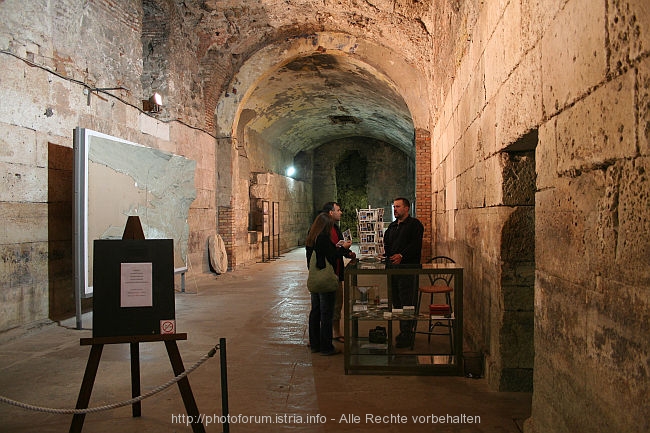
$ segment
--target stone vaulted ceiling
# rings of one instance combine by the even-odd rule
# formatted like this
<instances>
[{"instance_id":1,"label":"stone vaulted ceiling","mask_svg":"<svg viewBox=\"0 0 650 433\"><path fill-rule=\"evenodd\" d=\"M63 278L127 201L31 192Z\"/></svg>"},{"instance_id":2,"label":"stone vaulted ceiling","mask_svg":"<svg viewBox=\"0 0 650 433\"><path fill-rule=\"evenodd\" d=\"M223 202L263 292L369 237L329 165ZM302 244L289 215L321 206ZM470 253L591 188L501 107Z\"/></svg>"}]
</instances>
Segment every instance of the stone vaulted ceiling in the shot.
<instances>
[{"instance_id":1,"label":"stone vaulted ceiling","mask_svg":"<svg viewBox=\"0 0 650 433\"><path fill-rule=\"evenodd\" d=\"M240 121L240 128L244 122L249 139L260 140L275 148L281 148L294 154L310 150L332 140L349 137L366 137L380 140L397 147L408 155L414 156L414 126L409 110L401 96L387 78L369 66L349 56L324 52L316 52L310 55L295 58L259 81L244 104Z\"/></svg>"}]
</instances>

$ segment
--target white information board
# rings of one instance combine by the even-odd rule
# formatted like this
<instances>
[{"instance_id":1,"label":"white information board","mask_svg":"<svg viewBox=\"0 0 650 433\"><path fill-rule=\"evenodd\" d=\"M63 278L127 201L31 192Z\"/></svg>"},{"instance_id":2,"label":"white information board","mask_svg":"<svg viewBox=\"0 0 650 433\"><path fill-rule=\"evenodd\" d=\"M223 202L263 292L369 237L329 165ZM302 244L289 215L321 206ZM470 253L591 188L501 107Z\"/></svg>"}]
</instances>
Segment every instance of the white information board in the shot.
<instances>
[{"instance_id":1,"label":"white information board","mask_svg":"<svg viewBox=\"0 0 650 433\"><path fill-rule=\"evenodd\" d=\"M196 162L181 156L145 146L85 128L75 128L74 133L74 267L77 316L77 327L81 329L81 298L92 296L93 290L93 240L98 239L121 239L128 216L138 216L146 239L174 239L174 263L176 267L185 267L189 236L188 214L190 206L196 196L194 181Z\"/></svg>"}]
</instances>

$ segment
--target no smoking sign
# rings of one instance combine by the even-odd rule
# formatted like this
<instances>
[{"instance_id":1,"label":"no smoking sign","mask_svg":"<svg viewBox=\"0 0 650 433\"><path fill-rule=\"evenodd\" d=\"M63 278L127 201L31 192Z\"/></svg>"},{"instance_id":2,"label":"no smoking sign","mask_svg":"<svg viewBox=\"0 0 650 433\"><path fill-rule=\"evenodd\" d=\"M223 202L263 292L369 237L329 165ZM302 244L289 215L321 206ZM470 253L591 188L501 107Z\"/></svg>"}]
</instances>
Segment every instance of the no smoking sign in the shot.
<instances>
[{"instance_id":1,"label":"no smoking sign","mask_svg":"<svg viewBox=\"0 0 650 433\"><path fill-rule=\"evenodd\" d=\"M160 323L160 333L163 334L175 334L175 320L161 320Z\"/></svg>"}]
</instances>

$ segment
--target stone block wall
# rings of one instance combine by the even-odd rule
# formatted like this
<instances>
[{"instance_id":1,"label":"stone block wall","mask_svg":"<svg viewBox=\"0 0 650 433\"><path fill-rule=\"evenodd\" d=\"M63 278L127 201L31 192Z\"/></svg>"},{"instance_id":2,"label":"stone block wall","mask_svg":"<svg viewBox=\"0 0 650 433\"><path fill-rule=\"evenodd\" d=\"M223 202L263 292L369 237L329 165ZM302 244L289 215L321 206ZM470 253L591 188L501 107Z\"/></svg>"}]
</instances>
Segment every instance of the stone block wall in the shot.
<instances>
[{"instance_id":1,"label":"stone block wall","mask_svg":"<svg viewBox=\"0 0 650 433\"><path fill-rule=\"evenodd\" d=\"M188 246L187 263L190 275L195 272L200 273L209 271L207 248L208 238L217 231L216 202L216 169L218 162L214 138L207 133L178 125L172 124L169 142L161 142L159 146L169 145L176 146L172 152L196 161L195 179L196 197L190 206L188 221L190 229Z\"/></svg>"},{"instance_id":2,"label":"stone block wall","mask_svg":"<svg viewBox=\"0 0 650 433\"><path fill-rule=\"evenodd\" d=\"M247 242L251 165L236 143L230 143L231 123L214 116L220 94L235 94L225 87L246 58L270 42L320 30L346 32L402 53L428 79L400 86L419 129L430 112L432 250L454 257L465 269L465 349L486 351L488 383L495 389L512 389L531 368L530 342L530 280L534 278L534 338L533 413L526 432L647 431L648 394L649 253L650 246L648 160L650 149L650 11L645 0L544 0L404 2L324 2L325 14L314 16L312 3L298 2L226 5L216 2L121 1L0 1L0 57L4 61L0 88L0 213L6 223L0 233L0 331L64 315L71 299L69 193L62 185L68 183L72 129L81 126L197 159L197 197L189 212L191 272L207 268L206 239L217 227L232 248ZM536 130L534 210L528 203L528 193L510 182L524 173L509 157ZM156 118L140 113L141 100L158 88L167 88L174 102ZM335 193L335 185L314 183L316 201ZM378 70L402 70L404 64L376 57ZM382 185L406 183L389 178L390 169L376 174ZM422 175L426 163L409 160L405 165ZM303 217L285 216L290 227L301 227ZM376 201L404 193L392 190L378 193ZM122 87L116 90L87 92L98 87ZM219 130L216 138L198 127ZM429 190L420 181L413 193ZM141 28L145 15L152 27ZM295 228L297 243L304 229Z\"/></svg>"},{"instance_id":3,"label":"stone block wall","mask_svg":"<svg viewBox=\"0 0 650 433\"><path fill-rule=\"evenodd\" d=\"M74 286L73 267L73 191L70 187L73 183L73 148L48 143L48 212L47 216L48 246L48 271L47 276L49 288L48 295L49 304L48 309L50 318L56 320L72 316L75 312L74 293L69 288ZM87 303L91 300L83 300Z\"/></svg>"},{"instance_id":4,"label":"stone block wall","mask_svg":"<svg viewBox=\"0 0 650 433\"><path fill-rule=\"evenodd\" d=\"M269 173L264 173L255 175L255 180L250 189L250 198L254 203L260 222L257 226L258 231L262 232L261 220L262 212L262 201L269 201L270 208L273 202L279 202L280 241L279 251L284 252L300 245L304 245L305 238L313 220L312 199L312 184L281 175ZM261 250L257 249L253 259L260 258ZM257 237L261 239L261 234Z\"/></svg>"},{"instance_id":5,"label":"stone block wall","mask_svg":"<svg viewBox=\"0 0 650 433\"><path fill-rule=\"evenodd\" d=\"M485 2L476 10L465 4L471 37L453 51L462 53L432 132L434 247L465 265L465 348L487 352L487 380L495 389L513 389L533 367L533 413L526 426L526 432L621 431L647 431L648 379L649 274L647 270L650 230L645 216L650 208L650 183L647 176L649 75L650 11L644 1L572 0L524 2ZM511 179L522 178L507 156L531 138L531 130L538 136L534 150L534 207L529 206L529 192L510 188ZM523 349L519 342L534 339L534 351ZM534 313L527 308L533 300Z\"/></svg>"},{"instance_id":6,"label":"stone block wall","mask_svg":"<svg viewBox=\"0 0 650 433\"><path fill-rule=\"evenodd\" d=\"M208 267L204 244L208 235L216 231L215 172L216 167L215 140L210 134L178 122L153 118L141 112L142 45L140 39L143 4L139 1L120 2L96 1L84 5L80 2L57 2L55 9L42 1L28 2L7 1L1 4L0 54L3 64L3 78L0 82L0 175L0 212L6 222L0 236L1 265L0 276L0 332L16 327L69 317L74 311L74 299L72 267L72 135L75 127L80 126L138 143L178 154L197 161L196 189L197 197L191 206L188 219L190 226L188 257L191 273ZM95 91L97 87L123 87L115 90Z\"/></svg>"},{"instance_id":7,"label":"stone block wall","mask_svg":"<svg viewBox=\"0 0 650 433\"><path fill-rule=\"evenodd\" d=\"M313 212L318 211L325 202L337 200L338 196L336 181L336 165L351 151L358 151L361 157L367 161L366 175L367 179L367 192L368 204L374 208L383 207L385 211L385 221L392 221L392 201L395 197L404 196L413 202L415 195L415 165L413 159L394 147L374 140L369 143L357 138L339 140L322 145L314 151L313 164Z\"/></svg>"}]
</instances>

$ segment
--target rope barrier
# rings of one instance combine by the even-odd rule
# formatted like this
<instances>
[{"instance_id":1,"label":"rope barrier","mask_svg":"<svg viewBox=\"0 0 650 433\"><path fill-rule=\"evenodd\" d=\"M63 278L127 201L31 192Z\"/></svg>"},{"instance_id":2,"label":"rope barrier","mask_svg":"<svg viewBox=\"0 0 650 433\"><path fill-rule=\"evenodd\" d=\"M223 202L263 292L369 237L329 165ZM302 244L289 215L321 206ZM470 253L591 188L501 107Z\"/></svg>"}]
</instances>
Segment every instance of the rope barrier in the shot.
<instances>
[{"instance_id":1,"label":"rope barrier","mask_svg":"<svg viewBox=\"0 0 650 433\"><path fill-rule=\"evenodd\" d=\"M215 345L208 353L204 355L193 365L166 383L157 387L146 393L126 401L95 407L83 409L67 409L51 408L33 405L13 400L0 395L0 403L4 403L32 411L43 412L57 414L83 414L99 412L118 408L131 405L154 395L168 388L182 379L195 370L206 361L210 358L214 356L219 349L219 345Z\"/></svg>"}]
</instances>

